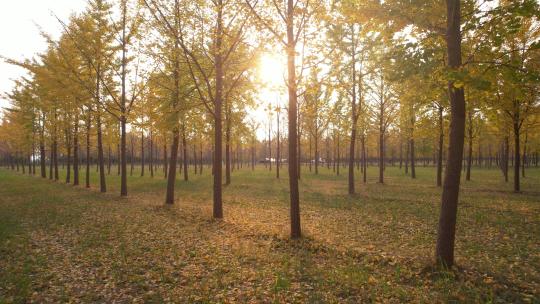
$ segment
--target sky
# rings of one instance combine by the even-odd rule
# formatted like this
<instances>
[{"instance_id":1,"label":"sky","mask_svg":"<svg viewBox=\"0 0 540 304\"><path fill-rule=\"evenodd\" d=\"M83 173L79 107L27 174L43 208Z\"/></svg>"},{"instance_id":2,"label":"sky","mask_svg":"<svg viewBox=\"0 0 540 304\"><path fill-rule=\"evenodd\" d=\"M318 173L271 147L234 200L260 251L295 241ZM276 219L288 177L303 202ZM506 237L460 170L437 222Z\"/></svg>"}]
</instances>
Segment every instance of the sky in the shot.
<instances>
[{"instance_id":1,"label":"sky","mask_svg":"<svg viewBox=\"0 0 540 304\"><path fill-rule=\"evenodd\" d=\"M0 9L0 55L11 59L22 60L27 58L31 58L37 53L45 51L47 46L45 40L41 37L39 27L56 37L60 36L62 28L54 16L56 15L63 20L67 20L73 12L80 12L86 7L86 0L6 0L2 2L2 9ZM8 101L1 96L6 92L10 92L14 85L13 79L16 79L26 74L24 69L7 64L0 59L0 108L8 106Z\"/></svg>"},{"instance_id":2,"label":"sky","mask_svg":"<svg viewBox=\"0 0 540 304\"><path fill-rule=\"evenodd\" d=\"M67 20L71 14L83 11L86 7L86 0L4 0L0 12L0 56L17 60L29 59L37 54L46 51L47 43L40 33L40 28L57 39L62 34L62 28L55 16L56 15L62 20ZM265 89L260 92L257 109L248 110L248 116L261 125L257 133L259 138L265 138L268 115L264 110L270 102L274 108L277 103L285 103L283 93L270 89ZM284 86L285 60L274 54L264 58L259 70L261 77L272 86ZM0 58L0 109L9 105L9 101L3 95L14 88L14 80L27 74L24 69L6 63Z\"/></svg>"}]
</instances>

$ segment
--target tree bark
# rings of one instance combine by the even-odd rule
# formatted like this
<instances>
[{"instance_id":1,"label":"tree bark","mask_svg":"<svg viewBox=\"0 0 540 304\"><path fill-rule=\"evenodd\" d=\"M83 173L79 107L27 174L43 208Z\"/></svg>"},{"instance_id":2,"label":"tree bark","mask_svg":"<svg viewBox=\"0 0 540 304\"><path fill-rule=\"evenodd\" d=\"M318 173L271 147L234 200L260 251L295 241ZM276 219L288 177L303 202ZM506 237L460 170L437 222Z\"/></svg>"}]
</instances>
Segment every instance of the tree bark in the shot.
<instances>
[{"instance_id":1,"label":"tree bark","mask_svg":"<svg viewBox=\"0 0 540 304\"><path fill-rule=\"evenodd\" d=\"M462 163L465 128L465 100L463 88L454 86L454 82L450 79L448 86L451 111L448 155L442 196L441 201L441 209L439 221L438 236L436 248L436 258L439 264L445 267L452 267L454 263L454 254L455 232ZM461 22L461 9L459 0L446 0L447 8L447 30L446 39L447 43L448 65L450 69L456 70L460 69L462 64L461 51L461 34L460 30Z\"/></svg>"},{"instance_id":2,"label":"tree bark","mask_svg":"<svg viewBox=\"0 0 540 304\"><path fill-rule=\"evenodd\" d=\"M188 171L188 162L187 143L185 127L185 123L182 123L182 138L183 158L183 169L184 181L188 181L189 180Z\"/></svg>"},{"instance_id":3,"label":"tree bark","mask_svg":"<svg viewBox=\"0 0 540 304\"><path fill-rule=\"evenodd\" d=\"M145 157L144 140L144 131L141 130L141 177L143 177L145 172Z\"/></svg>"},{"instance_id":4,"label":"tree bark","mask_svg":"<svg viewBox=\"0 0 540 304\"><path fill-rule=\"evenodd\" d=\"M472 111L471 109L468 113L468 127L468 155L467 159L466 180L470 182L471 176L471 170L473 154L473 129L472 122L473 124L472 117Z\"/></svg>"},{"instance_id":5,"label":"tree bark","mask_svg":"<svg viewBox=\"0 0 540 304\"><path fill-rule=\"evenodd\" d=\"M520 164L521 160L520 143L520 130L519 117L519 113L517 113L513 124L514 136L514 192L518 193L519 191L520 193Z\"/></svg>"},{"instance_id":6,"label":"tree bark","mask_svg":"<svg viewBox=\"0 0 540 304\"><path fill-rule=\"evenodd\" d=\"M288 84L289 106L288 112L289 128L288 130L289 134L289 164L294 164L288 166L289 172L290 200L291 238L301 238L300 210L297 166L295 165L297 161L297 113L297 97L295 55L296 40L294 36L294 0L287 0L287 40L288 74Z\"/></svg>"},{"instance_id":7,"label":"tree bark","mask_svg":"<svg viewBox=\"0 0 540 304\"><path fill-rule=\"evenodd\" d=\"M213 217L217 219L223 218L222 185L222 149L223 151L222 138L223 133L222 130L223 91L223 75L224 77L222 47L224 31L223 30L223 0L217 0L218 7L216 37L215 74L216 79L215 88L214 113L215 124L214 127L214 142L215 146L214 153L214 160L213 202Z\"/></svg>"},{"instance_id":8,"label":"tree bark","mask_svg":"<svg viewBox=\"0 0 540 304\"><path fill-rule=\"evenodd\" d=\"M99 113L98 113L96 121L97 125L97 129L98 149L98 161L99 165L100 185L100 190L103 194L107 191L106 189L105 170L104 165L103 144L102 139L101 118Z\"/></svg>"},{"instance_id":9,"label":"tree bark","mask_svg":"<svg viewBox=\"0 0 540 304\"><path fill-rule=\"evenodd\" d=\"M231 127L230 108L226 100L225 109L226 116L225 119L226 128L225 133L226 131L225 138L225 185L230 185L231 181Z\"/></svg>"},{"instance_id":10,"label":"tree bark","mask_svg":"<svg viewBox=\"0 0 540 304\"><path fill-rule=\"evenodd\" d=\"M66 148L67 156L66 154L67 160L66 178L66 182L67 184L71 183L71 154L72 150L71 139L71 135L68 129L66 129Z\"/></svg>"},{"instance_id":11,"label":"tree bark","mask_svg":"<svg viewBox=\"0 0 540 304\"><path fill-rule=\"evenodd\" d=\"M150 141L149 156L149 169L151 177L152 179L154 176L154 164L153 160L154 148L154 141L152 129L150 129L149 136Z\"/></svg>"},{"instance_id":12,"label":"tree bark","mask_svg":"<svg viewBox=\"0 0 540 304\"><path fill-rule=\"evenodd\" d=\"M40 144L39 142L40 148L40 158L41 176L42 178L46 178L46 154L45 147L44 130L44 126L43 126L41 127L40 128ZM44 116L42 122L43 124L44 122Z\"/></svg>"}]
</instances>

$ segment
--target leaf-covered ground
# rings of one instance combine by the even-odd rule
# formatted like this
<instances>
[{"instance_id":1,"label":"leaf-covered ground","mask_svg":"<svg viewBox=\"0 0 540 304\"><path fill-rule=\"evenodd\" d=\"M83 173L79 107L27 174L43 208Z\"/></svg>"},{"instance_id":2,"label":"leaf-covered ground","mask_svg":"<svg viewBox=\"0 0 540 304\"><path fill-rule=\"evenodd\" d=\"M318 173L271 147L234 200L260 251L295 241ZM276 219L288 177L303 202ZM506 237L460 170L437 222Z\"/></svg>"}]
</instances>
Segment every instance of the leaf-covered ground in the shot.
<instances>
[{"instance_id":1,"label":"leaf-covered ground","mask_svg":"<svg viewBox=\"0 0 540 304\"><path fill-rule=\"evenodd\" d=\"M262 168L253 173L246 169L233 172L233 184L225 189L224 221L211 220L211 179L207 172L201 176L190 176L190 182L177 181L177 204L169 208L163 206L165 183L163 177L129 177L130 195L126 200L117 197L119 178L115 175L108 176L109 194L101 194L95 189L78 188L0 169L0 302L40 303L79 302L159 303L164 302L195 303L316 303L405 302L423 303L446 302L540 302L540 169L531 169L523 183L523 194L511 193L511 184L503 182L498 170L475 169L472 182L464 182L459 210L456 250L458 268L448 273L432 268L441 189L434 186L434 168L418 168L419 179L412 180L397 169L388 167L386 185L375 184L375 168L370 168L368 185L358 183L358 196L346 196L346 180L325 169L317 177L305 169L301 185L301 205L304 239L297 241L288 240L288 180L276 178Z\"/></svg>"}]
</instances>

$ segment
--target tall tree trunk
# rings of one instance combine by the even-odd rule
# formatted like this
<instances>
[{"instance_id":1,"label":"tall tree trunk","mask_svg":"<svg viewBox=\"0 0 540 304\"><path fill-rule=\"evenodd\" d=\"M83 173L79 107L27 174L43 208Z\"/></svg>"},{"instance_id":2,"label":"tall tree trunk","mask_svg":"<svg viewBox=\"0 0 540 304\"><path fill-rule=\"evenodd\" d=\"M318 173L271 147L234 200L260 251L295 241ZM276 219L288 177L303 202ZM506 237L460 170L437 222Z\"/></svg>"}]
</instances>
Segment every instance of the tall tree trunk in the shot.
<instances>
[{"instance_id":1,"label":"tall tree trunk","mask_svg":"<svg viewBox=\"0 0 540 304\"><path fill-rule=\"evenodd\" d=\"M154 141L152 129L150 129L149 137L150 141L149 158L149 166L150 174L153 179L154 176L154 164L153 160L154 148Z\"/></svg>"},{"instance_id":2,"label":"tall tree trunk","mask_svg":"<svg viewBox=\"0 0 540 304\"><path fill-rule=\"evenodd\" d=\"M357 136L357 118L358 120L357 111L357 103L356 80L356 42L355 38L356 34L354 29L354 25L351 25L351 29L352 33L351 37L352 43L352 60L352 88L351 111L351 123L352 123L350 140L349 153L348 183L348 191L349 195L355 194L355 178L354 173L355 153L356 148L355 148Z\"/></svg>"},{"instance_id":3,"label":"tall tree trunk","mask_svg":"<svg viewBox=\"0 0 540 304\"><path fill-rule=\"evenodd\" d=\"M410 141L411 140L407 139L406 144L405 165L405 174L407 175L409 172L409 168L410 150Z\"/></svg>"},{"instance_id":4,"label":"tall tree trunk","mask_svg":"<svg viewBox=\"0 0 540 304\"><path fill-rule=\"evenodd\" d=\"M187 144L186 133L185 129L185 125L183 122L182 127L182 137L183 157L183 165L184 181L188 181L189 180L188 173L188 163Z\"/></svg>"},{"instance_id":5,"label":"tall tree trunk","mask_svg":"<svg viewBox=\"0 0 540 304\"><path fill-rule=\"evenodd\" d=\"M106 188L105 171L104 164L103 145L102 138L101 117L99 113L98 113L96 118L97 128L98 150L99 176L100 174L100 191L103 193L107 191Z\"/></svg>"},{"instance_id":6,"label":"tall tree trunk","mask_svg":"<svg viewBox=\"0 0 540 304\"><path fill-rule=\"evenodd\" d=\"M230 185L231 183L231 120L230 115L231 115L228 103L226 100L225 109L226 116L225 119L226 128L225 133L226 131L225 138L225 185Z\"/></svg>"},{"instance_id":7,"label":"tall tree trunk","mask_svg":"<svg viewBox=\"0 0 540 304\"><path fill-rule=\"evenodd\" d=\"M53 140L53 152L52 157L53 155L54 169L54 180L57 181L59 180L59 176L58 159L58 147L57 132L57 128L55 125L54 129ZM56 115L57 115L55 110L55 122L56 120Z\"/></svg>"},{"instance_id":8,"label":"tall tree trunk","mask_svg":"<svg viewBox=\"0 0 540 304\"><path fill-rule=\"evenodd\" d=\"M31 175L32 175L32 156L30 153L28 156L27 154L28 166L28 174Z\"/></svg>"},{"instance_id":9,"label":"tall tree trunk","mask_svg":"<svg viewBox=\"0 0 540 304\"><path fill-rule=\"evenodd\" d=\"M252 140L251 153L251 166L253 172L255 169L255 139ZM201 163L201 174L202 172L202 161ZM201 148L201 152L202 153L202 150ZM201 154L201 156L203 155Z\"/></svg>"},{"instance_id":10,"label":"tall tree trunk","mask_svg":"<svg viewBox=\"0 0 540 304\"><path fill-rule=\"evenodd\" d=\"M122 5L122 53L121 85L121 98L120 131L121 135L120 142L120 160L119 158L120 165L121 185L120 194L123 198L128 195L127 180L127 174L126 135L127 113L126 87L127 61L127 47L126 34L127 2L123 2Z\"/></svg>"},{"instance_id":11,"label":"tall tree trunk","mask_svg":"<svg viewBox=\"0 0 540 304\"><path fill-rule=\"evenodd\" d=\"M505 180L505 182L508 182L509 162L509 136L505 136L504 140L503 149L503 156L502 167L503 173Z\"/></svg>"},{"instance_id":12,"label":"tall tree trunk","mask_svg":"<svg viewBox=\"0 0 540 304\"><path fill-rule=\"evenodd\" d=\"M67 160L66 180L67 185L68 184L71 183L71 147L72 149L71 140L71 135L67 127L65 131L66 139L66 148L67 156L66 154Z\"/></svg>"},{"instance_id":13,"label":"tall tree trunk","mask_svg":"<svg viewBox=\"0 0 540 304\"><path fill-rule=\"evenodd\" d=\"M415 151L415 141L413 137L411 137L410 142L410 162L411 178L415 179L416 177L416 169L415 162L416 158Z\"/></svg>"},{"instance_id":14,"label":"tall tree trunk","mask_svg":"<svg viewBox=\"0 0 540 304\"><path fill-rule=\"evenodd\" d=\"M223 75L224 77L222 47L224 30L223 32L223 0L218 0L218 7L216 37L215 76L216 75L215 95L214 106L214 117L215 121L214 130L214 142L215 146L214 151L214 165L213 198L213 217L219 219L223 218L222 195L222 152L223 148L222 143L222 125L223 91Z\"/></svg>"},{"instance_id":15,"label":"tall tree trunk","mask_svg":"<svg viewBox=\"0 0 540 304\"><path fill-rule=\"evenodd\" d=\"M164 137L163 156L164 173L164 177L166 180L168 173L168 161L167 148L167 144L166 137Z\"/></svg>"},{"instance_id":16,"label":"tall tree trunk","mask_svg":"<svg viewBox=\"0 0 540 304\"><path fill-rule=\"evenodd\" d=\"M525 167L526 163L528 164L527 146L528 140L528 130L526 130L525 133L525 138L523 150L522 165L522 177L525 178Z\"/></svg>"},{"instance_id":17,"label":"tall tree trunk","mask_svg":"<svg viewBox=\"0 0 540 304\"><path fill-rule=\"evenodd\" d=\"M514 192L518 193L519 191L520 193L520 164L521 160L520 141L520 130L519 117L519 113L517 113L513 123L514 139Z\"/></svg>"},{"instance_id":18,"label":"tall tree trunk","mask_svg":"<svg viewBox=\"0 0 540 304\"><path fill-rule=\"evenodd\" d=\"M45 127L41 127L40 134L40 144L39 142L40 148L40 158L41 176L42 178L46 178L46 156L45 145L44 132L43 128Z\"/></svg>"},{"instance_id":19,"label":"tall tree trunk","mask_svg":"<svg viewBox=\"0 0 540 304\"><path fill-rule=\"evenodd\" d=\"M78 187L79 183L79 123L75 121L75 133L73 139L73 185ZM89 109L88 111L86 121L86 171L85 173L86 177L85 184L86 188L90 188L90 156L89 158L90 152L90 129L92 128L91 113Z\"/></svg>"},{"instance_id":20,"label":"tall tree trunk","mask_svg":"<svg viewBox=\"0 0 540 304\"><path fill-rule=\"evenodd\" d=\"M177 125L173 130L173 141L171 145L170 160L169 170L167 180L167 187L166 198L165 203L171 205L169 204L174 204L174 187L176 179L176 170L177 164L178 152L180 137L180 131ZM178 85L178 78L176 77L175 83Z\"/></svg>"},{"instance_id":21,"label":"tall tree trunk","mask_svg":"<svg viewBox=\"0 0 540 304\"><path fill-rule=\"evenodd\" d=\"M469 111L467 117L468 115L468 124L467 128L468 132L468 152L467 161L466 176L466 180L470 182L471 176L471 171L473 152L473 129L472 122L473 124L472 117L472 111Z\"/></svg>"},{"instance_id":22,"label":"tall tree trunk","mask_svg":"<svg viewBox=\"0 0 540 304\"><path fill-rule=\"evenodd\" d=\"M198 170L197 157L196 145L197 144L193 143L193 164L194 174L196 175Z\"/></svg>"},{"instance_id":23,"label":"tall tree trunk","mask_svg":"<svg viewBox=\"0 0 540 304\"><path fill-rule=\"evenodd\" d=\"M143 177L145 172L145 155L144 138L144 131L141 130L141 177Z\"/></svg>"},{"instance_id":24,"label":"tall tree trunk","mask_svg":"<svg viewBox=\"0 0 540 304\"><path fill-rule=\"evenodd\" d=\"M454 263L454 253L455 231L460 183L464 141L465 127L465 100L463 87L455 87L453 81L449 81L448 87L450 100L451 112L448 155L441 204L436 252L436 258L438 263L446 267L451 267ZM448 59L448 65L450 69L457 70L461 67L462 63L461 54L461 34L460 30L461 22L461 17L460 0L446 0L447 6L447 35L446 35Z\"/></svg>"},{"instance_id":25,"label":"tall tree trunk","mask_svg":"<svg viewBox=\"0 0 540 304\"><path fill-rule=\"evenodd\" d=\"M54 176L53 177L54 157L54 139L50 147L50 153L49 170L49 180L53 180ZM18 167L18 162L16 158L17 164L17 169Z\"/></svg>"},{"instance_id":26,"label":"tall tree trunk","mask_svg":"<svg viewBox=\"0 0 540 304\"><path fill-rule=\"evenodd\" d=\"M177 165L178 152L180 137L180 131L178 123L178 108L180 100L180 74L179 76L180 68L179 53L180 49L178 40L174 39L174 65L173 76L174 82L173 111L175 111L176 117L173 129L173 139L171 145L169 171L167 175L167 187L165 203L166 205L170 205L174 204L175 198L176 169ZM179 26L180 19L179 12L179 1L175 0L175 5L174 9L175 15L175 35L177 35L177 30Z\"/></svg>"},{"instance_id":27,"label":"tall tree trunk","mask_svg":"<svg viewBox=\"0 0 540 304\"><path fill-rule=\"evenodd\" d=\"M336 151L337 156L336 160L337 164L337 171L336 173L339 177L340 173L340 150L341 152L340 145L340 136L338 131L337 136L337 144Z\"/></svg>"},{"instance_id":28,"label":"tall tree trunk","mask_svg":"<svg viewBox=\"0 0 540 304\"><path fill-rule=\"evenodd\" d=\"M288 109L289 133L289 164L296 164L297 160L297 109L297 96L298 96L296 84L296 69L295 60L296 52L295 48L296 44L296 40L294 36L294 0L287 0L287 46L288 68L288 85L289 105ZM291 238L301 238L300 208L299 200L298 177L297 166L293 165L288 165L289 173L290 199Z\"/></svg>"},{"instance_id":29,"label":"tall tree trunk","mask_svg":"<svg viewBox=\"0 0 540 304\"><path fill-rule=\"evenodd\" d=\"M319 131L317 130L315 131L314 140L314 144L315 162L315 174L318 175L319 173L319 158L320 160L319 153L319 144L318 146L319 140Z\"/></svg>"},{"instance_id":30,"label":"tall tree trunk","mask_svg":"<svg viewBox=\"0 0 540 304\"><path fill-rule=\"evenodd\" d=\"M363 176L363 182L364 184L367 183L367 160L366 153L365 136L366 135L362 134L361 139L362 158Z\"/></svg>"}]
</instances>

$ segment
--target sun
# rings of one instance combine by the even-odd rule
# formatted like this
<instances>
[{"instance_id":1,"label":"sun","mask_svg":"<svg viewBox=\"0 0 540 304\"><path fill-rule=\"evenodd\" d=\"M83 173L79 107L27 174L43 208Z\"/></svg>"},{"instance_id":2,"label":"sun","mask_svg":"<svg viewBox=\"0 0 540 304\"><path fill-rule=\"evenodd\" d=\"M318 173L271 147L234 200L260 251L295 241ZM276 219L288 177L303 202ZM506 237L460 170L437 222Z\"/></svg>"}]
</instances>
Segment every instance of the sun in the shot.
<instances>
[{"instance_id":1,"label":"sun","mask_svg":"<svg viewBox=\"0 0 540 304\"><path fill-rule=\"evenodd\" d=\"M269 86L279 86L284 85L284 81L286 76L285 62L283 57L273 53L266 53L260 58L259 67L259 77L261 81L265 84Z\"/></svg>"}]
</instances>

